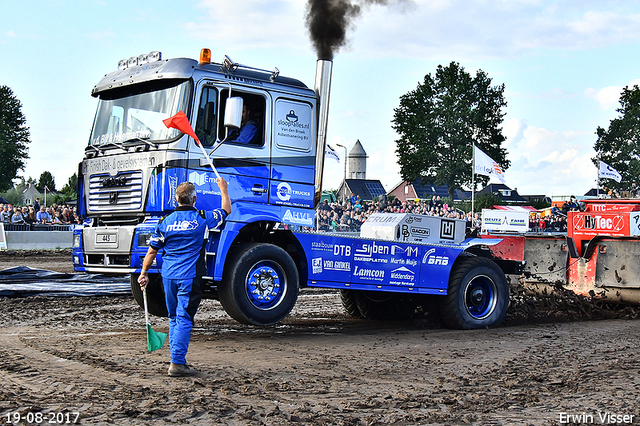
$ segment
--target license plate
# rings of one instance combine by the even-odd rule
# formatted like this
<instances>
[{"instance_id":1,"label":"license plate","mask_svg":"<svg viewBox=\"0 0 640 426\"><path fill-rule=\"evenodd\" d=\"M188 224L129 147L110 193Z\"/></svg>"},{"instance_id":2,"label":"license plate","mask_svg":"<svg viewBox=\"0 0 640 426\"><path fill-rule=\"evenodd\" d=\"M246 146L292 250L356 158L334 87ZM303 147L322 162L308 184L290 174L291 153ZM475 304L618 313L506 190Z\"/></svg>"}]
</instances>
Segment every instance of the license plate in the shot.
<instances>
[{"instance_id":1,"label":"license plate","mask_svg":"<svg viewBox=\"0 0 640 426\"><path fill-rule=\"evenodd\" d=\"M98 233L97 235L96 233L96 244L104 244L108 243L109 244L113 244L117 243L117 234L102 234Z\"/></svg>"}]
</instances>

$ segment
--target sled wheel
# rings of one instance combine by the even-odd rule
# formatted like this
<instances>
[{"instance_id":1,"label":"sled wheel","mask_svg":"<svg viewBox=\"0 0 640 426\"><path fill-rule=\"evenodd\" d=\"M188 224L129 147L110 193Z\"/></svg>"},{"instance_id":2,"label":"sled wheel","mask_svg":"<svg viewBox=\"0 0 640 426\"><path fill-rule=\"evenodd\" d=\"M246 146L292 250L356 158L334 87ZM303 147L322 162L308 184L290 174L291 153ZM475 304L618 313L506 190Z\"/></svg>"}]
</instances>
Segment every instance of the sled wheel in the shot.
<instances>
[{"instance_id":1,"label":"sled wheel","mask_svg":"<svg viewBox=\"0 0 640 426\"><path fill-rule=\"evenodd\" d=\"M148 274L149 281L147 285L147 295L148 309L150 314L161 317L167 317L168 315L162 279L160 274ZM132 292L135 300L140 307L144 309L143 293L137 280L140 274L130 274L130 283Z\"/></svg>"},{"instance_id":2,"label":"sled wheel","mask_svg":"<svg viewBox=\"0 0 640 426\"><path fill-rule=\"evenodd\" d=\"M416 306L409 297L396 293L372 291L357 291L355 295L356 303L362 317L366 319L377 320L405 320L411 318L415 310Z\"/></svg>"},{"instance_id":3,"label":"sled wheel","mask_svg":"<svg viewBox=\"0 0 640 426\"><path fill-rule=\"evenodd\" d=\"M356 290L352 290L340 289L340 296L342 304L346 311L349 316L355 318L363 318L357 306L355 294L356 294Z\"/></svg>"},{"instance_id":4,"label":"sled wheel","mask_svg":"<svg viewBox=\"0 0 640 426\"><path fill-rule=\"evenodd\" d=\"M482 257L461 258L454 266L449 281L448 295L444 297L444 303L440 305L442 320L447 327L458 329L474 329L499 325L505 316L509 302L509 289L503 272L492 260Z\"/></svg>"},{"instance_id":5,"label":"sled wheel","mask_svg":"<svg viewBox=\"0 0 640 426\"><path fill-rule=\"evenodd\" d=\"M219 299L226 312L233 318L242 323L256 325L270 325L279 322L289 314L296 302L298 293L298 273L295 263L286 251L276 245L264 243L257 243L242 247L228 262L225 275L218 288Z\"/></svg>"}]
</instances>

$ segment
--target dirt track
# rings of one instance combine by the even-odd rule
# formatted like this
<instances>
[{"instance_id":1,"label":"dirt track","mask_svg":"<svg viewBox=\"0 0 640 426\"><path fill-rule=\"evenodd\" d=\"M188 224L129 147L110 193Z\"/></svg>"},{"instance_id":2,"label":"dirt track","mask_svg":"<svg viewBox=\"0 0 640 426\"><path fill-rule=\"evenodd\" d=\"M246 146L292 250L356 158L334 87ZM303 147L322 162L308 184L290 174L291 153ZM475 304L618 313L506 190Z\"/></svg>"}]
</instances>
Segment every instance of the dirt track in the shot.
<instances>
[{"instance_id":1,"label":"dirt track","mask_svg":"<svg viewBox=\"0 0 640 426\"><path fill-rule=\"evenodd\" d=\"M168 346L150 354L146 350L144 315L130 297L97 297L0 299L0 378L0 422L7 425L13 414L44 413L44 424L56 413L79 413L78 423L103 425L182 424L278 425L295 424L338 425L413 424L540 425L567 424L614 424L600 418L610 412L617 424L640 423L640 323L637 309L603 309L564 297L532 298L515 291L505 326L489 330L461 331L445 330L422 319L390 324L346 318L335 292L303 291L292 315L276 327L260 328L241 325L228 318L217 301L203 301L187 359L199 372L195 378L173 379L166 376ZM15 263L0 254L0 269L21 265L40 267L65 263L63 255L30 263L30 257L13 256ZM167 320L155 318L152 325L156 331L167 331ZM584 321L589 317L614 319Z\"/></svg>"}]
</instances>

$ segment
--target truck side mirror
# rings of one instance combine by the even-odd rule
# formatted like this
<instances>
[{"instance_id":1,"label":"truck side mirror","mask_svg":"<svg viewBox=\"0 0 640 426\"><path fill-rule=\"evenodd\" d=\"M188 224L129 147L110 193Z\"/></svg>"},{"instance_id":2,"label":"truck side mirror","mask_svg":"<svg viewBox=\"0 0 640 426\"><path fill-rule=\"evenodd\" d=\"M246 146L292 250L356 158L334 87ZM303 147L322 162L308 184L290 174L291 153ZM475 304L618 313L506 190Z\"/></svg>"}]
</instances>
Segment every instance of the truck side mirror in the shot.
<instances>
[{"instance_id":1,"label":"truck side mirror","mask_svg":"<svg viewBox=\"0 0 640 426\"><path fill-rule=\"evenodd\" d=\"M228 127L236 129L241 127L242 114L243 106L243 99L240 97L229 97L226 102L224 124L225 122L225 127Z\"/></svg>"}]
</instances>

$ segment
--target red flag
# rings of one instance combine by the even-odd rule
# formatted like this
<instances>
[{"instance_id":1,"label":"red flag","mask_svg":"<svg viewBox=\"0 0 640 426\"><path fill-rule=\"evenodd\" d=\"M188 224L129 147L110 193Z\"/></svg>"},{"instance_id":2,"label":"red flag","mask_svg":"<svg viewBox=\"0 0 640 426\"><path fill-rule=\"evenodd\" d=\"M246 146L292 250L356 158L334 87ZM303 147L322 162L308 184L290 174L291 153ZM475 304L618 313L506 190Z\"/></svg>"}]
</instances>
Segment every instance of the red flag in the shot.
<instances>
[{"instance_id":1,"label":"red flag","mask_svg":"<svg viewBox=\"0 0 640 426\"><path fill-rule=\"evenodd\" d=\"M167 119L163 120L163 122L167 128L173 128L177 129L183 133L187 134L196 140L197 143L200 144L200 142L189 122L188 118L183 111L179 111L178 113L171 117Z\"/></svg>"}]
</instances>

